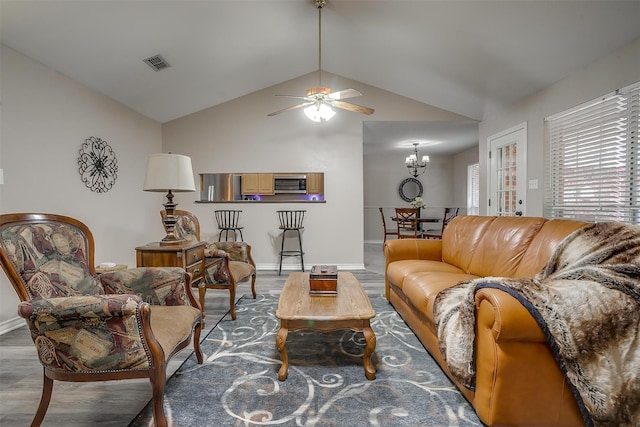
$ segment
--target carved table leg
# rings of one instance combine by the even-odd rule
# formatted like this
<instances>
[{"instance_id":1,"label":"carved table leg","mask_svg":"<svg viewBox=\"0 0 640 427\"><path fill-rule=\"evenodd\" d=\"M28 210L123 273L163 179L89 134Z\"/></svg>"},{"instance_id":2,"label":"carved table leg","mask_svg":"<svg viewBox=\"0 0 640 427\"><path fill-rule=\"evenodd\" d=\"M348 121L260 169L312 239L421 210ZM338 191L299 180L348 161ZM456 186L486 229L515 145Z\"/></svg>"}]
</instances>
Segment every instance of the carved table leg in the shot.
<instances>
[{"instance_id":1,"label":"carved table leg","mask_svg":"<svg viewBox=\"0 0 640 427\"><path fill-rule=\"evenodd\" d=\"M285 346L288 333L288 329L281 326L276 336L276 347L279 353L282 360L282 364L278 372L278 377L280 381L286 380L288 373L288 357L287 352Z\"/></svg>"},{"instance_id":2,"label":"carved table leg","mask_svg":"<svg viewBox=\"0 0 640 427\"><path fill-rule=\"evenodd\" d=\"M369 381L375 379L375 375L376 371L371 361L371 357L375 349L376 343L376 339L375 335L369 324L363 328L363 333L366 340L366 345L363 358L363 363L366 377Z\"/></svg>"}]
</instances>

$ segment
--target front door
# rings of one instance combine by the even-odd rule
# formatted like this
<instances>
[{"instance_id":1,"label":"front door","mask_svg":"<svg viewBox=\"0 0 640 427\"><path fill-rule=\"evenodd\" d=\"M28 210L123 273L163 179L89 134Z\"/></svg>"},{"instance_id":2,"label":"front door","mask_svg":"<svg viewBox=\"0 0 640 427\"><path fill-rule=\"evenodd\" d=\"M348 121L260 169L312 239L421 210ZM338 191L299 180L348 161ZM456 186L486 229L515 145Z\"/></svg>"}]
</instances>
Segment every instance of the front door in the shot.
<instances>
[{"instance_id":1,"label":"front door","mask_svg":"<svg viewBox=\"0 0 640 427\"><path fill-rule=\"evenodd\" d=\"M521 216L526 214L526 157L527 127L525 122L515 127L488 137L488 145L490 150L489 173L489 196L487 212L491 215L506 216Z\"/></svg>"}]
</instances>

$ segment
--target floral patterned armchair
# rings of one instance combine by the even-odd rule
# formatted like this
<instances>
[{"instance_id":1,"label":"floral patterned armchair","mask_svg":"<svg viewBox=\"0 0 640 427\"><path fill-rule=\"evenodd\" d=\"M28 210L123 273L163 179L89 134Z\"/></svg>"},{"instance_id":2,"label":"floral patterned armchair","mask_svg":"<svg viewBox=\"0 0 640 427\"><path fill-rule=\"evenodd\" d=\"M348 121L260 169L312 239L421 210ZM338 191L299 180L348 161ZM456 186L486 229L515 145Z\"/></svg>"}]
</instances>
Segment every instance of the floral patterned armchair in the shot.
<instances>
[{"instance_id":1,"label":"floral patterned armchair","mask_svg":"<svg viewBox=\"0 0 640 427\"><path fill-rule=\"evenodd\" d=\"M163 408L163 400L167 363L171 357L190 343L192 335L198 364L203 362L199 341L202 325L201 309L191 292L191 276L179 268L137 268L96 275L94 263L94 243L92 234L86 225L72 218L50 214L0 214L0 263L20 299L18 312L26 321L44 371L43 393L31 426L40 426L49 406L54 380L86 382L149 377L153 392L153 413L156 426L167 426Z\"/></svg>"},{"instance_id":2,"label":"floral patterned armchair","mask_svg":"<svg viewBox=\"0 0 640 427\"><path fill-rule=\"evenodd\" d=\"M254 261L251 255L251 246L244 242L230 242L207 242L205 250L205 261L204 286L199 288L200 304L204 311L204 301L206 289L227 289L230 294L230 309L232 320L236 319L235 301L237 284L251 279L251 289L253 298L256 298L255 284L256 276L256 270ZM187 240L200 241L200 225L197 217L190 212L182 210L175 210L176 223L174 231L177 238ZM165 210L160 212L164 219Z\"/></svg>"}]
</instances>

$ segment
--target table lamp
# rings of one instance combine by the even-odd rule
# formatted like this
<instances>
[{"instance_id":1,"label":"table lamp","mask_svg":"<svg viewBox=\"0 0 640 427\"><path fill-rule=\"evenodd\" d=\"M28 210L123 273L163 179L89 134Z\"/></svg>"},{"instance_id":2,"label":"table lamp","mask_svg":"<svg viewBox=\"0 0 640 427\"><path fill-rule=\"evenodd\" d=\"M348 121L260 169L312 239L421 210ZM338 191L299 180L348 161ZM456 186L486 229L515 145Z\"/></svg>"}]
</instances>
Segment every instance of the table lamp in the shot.
<instances>
[{"instance_id":1,"label":"table lamp","mask_svg":"<svg viewBox=\"0 0 640 427\"><path fill-rule=\"evenodd\" d=\"M182 240L177 238L174 232L176 221L174 214L175 208L177 204L173 202L173 192L192 192L196 191L192 168L191 159L187 156L176 154L157 153L148 156L143 191L167 192L167 203L164 204L165 210L165 215L163 220L166 236L160 241L160 245L178 245Z\"/></svg>"}]
</instances>

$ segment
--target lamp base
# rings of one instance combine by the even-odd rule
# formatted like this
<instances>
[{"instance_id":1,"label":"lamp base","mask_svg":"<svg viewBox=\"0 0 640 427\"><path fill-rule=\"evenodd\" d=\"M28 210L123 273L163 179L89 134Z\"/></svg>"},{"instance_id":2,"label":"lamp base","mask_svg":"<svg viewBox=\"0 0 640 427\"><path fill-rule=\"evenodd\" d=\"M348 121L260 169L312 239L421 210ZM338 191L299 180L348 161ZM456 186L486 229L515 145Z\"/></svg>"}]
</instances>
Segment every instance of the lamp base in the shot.
<instances>
[{"instance_id":1,"label":"lamp base","mask_svg":"<svg viewBox=\"0 0 640 427\"><path fill-rule=\"evenodd\" d=\"M177 204L173 202L173 195L170 189L167 195L168 202L163 205L165 208L165 214L163 220L163 224L166 232L166 236L159 242L161 246L173 246L178 245L185 240L178 238L175 234L175 225L177 221L176 217L174 216L175 208Z\"/></svg>"},{"instance_id":2,"label":"lamp base","mask_svg":"<svg viewBox=\"0 0 640 427\"><path fill-rule=\"evenodd\" d=\"M186 241L182 239L180 240L175 239L175 236L172 240L168 235L159 242L160 246L176 246Z\"/></svg>"}]
</instances>

